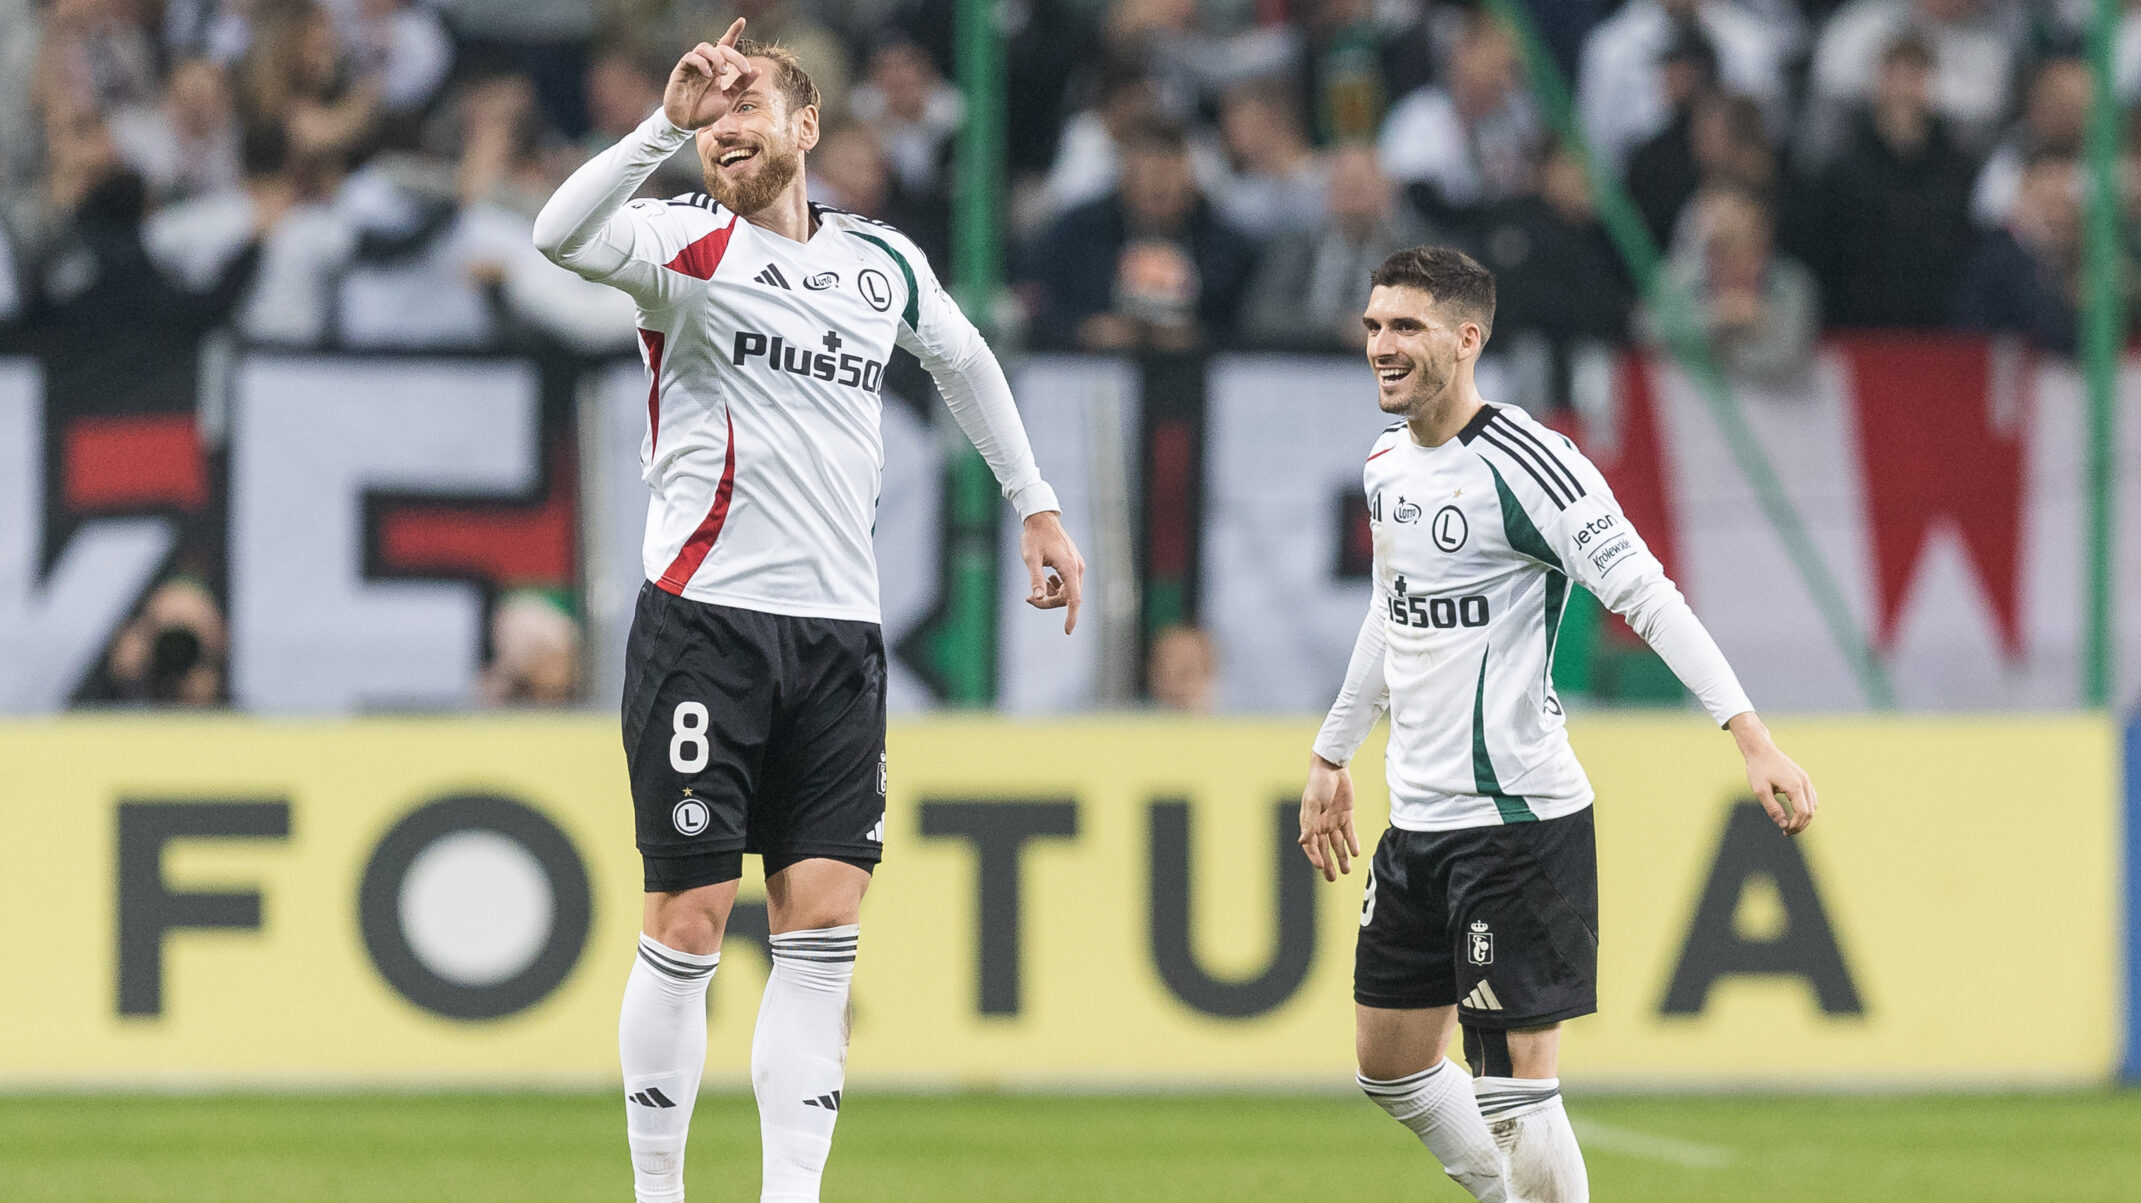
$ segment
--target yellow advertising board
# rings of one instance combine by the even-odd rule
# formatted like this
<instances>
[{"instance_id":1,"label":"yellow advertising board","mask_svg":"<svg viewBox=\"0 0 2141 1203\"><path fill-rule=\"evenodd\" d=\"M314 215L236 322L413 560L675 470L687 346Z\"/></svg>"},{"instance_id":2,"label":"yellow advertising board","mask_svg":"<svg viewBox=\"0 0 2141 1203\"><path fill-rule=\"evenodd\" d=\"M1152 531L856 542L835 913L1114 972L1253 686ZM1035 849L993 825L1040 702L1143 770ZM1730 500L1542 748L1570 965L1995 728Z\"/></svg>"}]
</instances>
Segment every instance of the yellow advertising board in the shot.
<instances>
[{"instance_id":1,"label":"yellow advertising board","mask_svg":"<svg viewBox=\"0 0 2141 1203\"><path fill-rule=\"evenodd\" d=\"M600 1084L616 1075L615 1012L638 924L639 876L619 743L610 720L575 716L264 722L241 719L73 718L0 726L0 1026L0 1086ZM2068 1083L2106 1077L2117 1053L2115 733L2098 718L1787 720L1777 733L1822 786L1822 818L1797 842L1750 820L1731 743L1692 714L1581 720L1572 733L1600 795L1602 1013L1569 1025L1565 1074L1579 1084ZM1317 881L1293 848L1293 809L1313 722L1110 718L1040 725L977 717L894 725L885 860L866 904L850 1070L856 1083L944 1086L1338 1086L1350 1073L1350 970L1363 880ZM742 1085L764 962L761 892L749 880L711 996L710 1082ZM1357 765L1365 840L1386 813L1377 745Z\"/></svg>"}]
</instances>

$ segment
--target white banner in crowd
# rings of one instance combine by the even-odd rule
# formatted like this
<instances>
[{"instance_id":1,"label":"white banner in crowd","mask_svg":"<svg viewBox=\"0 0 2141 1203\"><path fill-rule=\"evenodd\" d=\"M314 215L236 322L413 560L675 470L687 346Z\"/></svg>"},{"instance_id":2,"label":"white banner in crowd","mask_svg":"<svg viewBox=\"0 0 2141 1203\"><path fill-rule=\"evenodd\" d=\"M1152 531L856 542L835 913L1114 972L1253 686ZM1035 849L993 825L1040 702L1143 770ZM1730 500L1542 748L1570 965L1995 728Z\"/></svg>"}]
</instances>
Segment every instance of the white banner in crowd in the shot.
<instances>
[{"instance_id":1,"label":"white banner in crowd","mask_svg":"<svg viewBox=\"0 0 2141 1203\"><path fill-rule=\"evenodd\" d=\"M1830 342L1797 388L1743 391L1739 403L1843 599L1850 626L1870 640L1904 708L2066 708L2081 704L2087 568L2087 429L2083 382L2071 366L1964 339L1871 337ZM470 580L375 578L369 499L381 494L530 504L546 480L535 370L518 360L259 356L241 360L234 383L226 497L232 698L245 709L289 714L470 705L484 647L484 587ZM1348 499L1357 497L1365 452L1386 424L1359 365L1338 357L1218 356L1208 365L1197 612L1219 648L1221 707L1234 712L1317 712L1330 701L1367 604L1368 581L1341 571ZM1669 365L1629 359L1608 404L1576 433L1763 706L1778 709L1863 709L1868 698L1703 397ZM999 606L999 705L1012 713L1066 713L1135 697L1141 373L1125 359L1044 356L1023 362L1013 377L1038 456L1089 564L1085 613L1076 636L1026 606L1016 520L1003 511ZM46 514L65 490L43 479L51 444L34 367L0 363L0 711L62 707L173 554L179 529L172 517ZM642 574L644 370L627 363L589 377L581 416L577 522L596 705L618 696L624 637ZM877 537L888 648L918 630L940 604L945 467L963 442L947 416L889 401L884 410L885 470ZM2141 416L2128 407L2119 431L2114 595L2120 699L2132 701L2141 664ZM890 703L903 713L933 705L922 679L894 655ZM2121 393L2141 396L2140 360L2128 362Z\"/></svg>"}]
</instances>

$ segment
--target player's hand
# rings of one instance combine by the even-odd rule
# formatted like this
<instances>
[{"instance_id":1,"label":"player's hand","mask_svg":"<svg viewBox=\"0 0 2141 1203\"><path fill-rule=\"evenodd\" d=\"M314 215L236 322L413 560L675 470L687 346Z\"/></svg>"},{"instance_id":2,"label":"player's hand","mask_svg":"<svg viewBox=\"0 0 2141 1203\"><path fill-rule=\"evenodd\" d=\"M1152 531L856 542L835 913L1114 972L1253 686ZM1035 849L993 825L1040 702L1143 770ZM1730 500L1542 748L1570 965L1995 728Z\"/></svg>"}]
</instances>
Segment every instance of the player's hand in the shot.
<instances>
[{"instance_id":1,"label":"player's hand","mask_svg":"<svg viewBox=\"0 0 2141 1203\"><path fill-rule=\"evenodd\" d=\"M724 117L737 99L757 79L757 68L735 46L746 24L743 18L737 18L717 44L700 43L681 57L664 88L663 113L672 124L683 129L698 129Z\"/></svg>"},{"instance_id":2,"label":"player's hand","mask_svg":"<svg viewBox=\"0 0 2141 1203\"><path fill-rule=\"evenodd\" d=\"M1765 726L1751 710L1734 717L1727 725L1734 737L1745 762L1748 780L1756 798L1781 830L1788 835L1797 835L1809 826L1818 808L1818 797L1809 775L1778 748ZM1777 796L1781 794L1788 805L1780 804Z\"/></svg>"},{"instance_id":3,"label":"player's hand","mask_svg":"<svg viewBox=\"0 0 2141 1203\"><path fill-rule=\"evenodd\" d=\"M1085 562L1061 524L1060 515L1054 511L1042 511L1024 520L1020 544L1021 556L1029 571L1031 583L1027 603L1041 610L1067 608L1065 634L1071 633L1076 623L1081 600Z\"/></svg>"},{"instance_id":4,"label":"player's hand","mask_svg":"<svg viewBox=\"0 0 2141 1203\"><path fill-rule=\"evenodd\" d=\"M1353 789L1348 769L1312 754L1311 768L1301 803L1299 843L1312 864L1328 882L1335 882L1339 874L1349 873L1352 859L1360 855L1360 847L1353 823Z\"/></svg>"}]
</instances>

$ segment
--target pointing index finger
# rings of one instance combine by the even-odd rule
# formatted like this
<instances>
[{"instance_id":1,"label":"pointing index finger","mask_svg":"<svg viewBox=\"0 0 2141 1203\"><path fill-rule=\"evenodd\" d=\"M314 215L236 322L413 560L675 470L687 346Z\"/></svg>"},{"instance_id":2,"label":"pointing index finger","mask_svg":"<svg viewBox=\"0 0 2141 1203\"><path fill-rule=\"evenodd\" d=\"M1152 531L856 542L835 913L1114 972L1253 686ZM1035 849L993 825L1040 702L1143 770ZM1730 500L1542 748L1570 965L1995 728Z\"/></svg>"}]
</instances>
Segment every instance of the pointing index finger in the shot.
<instances>
[{"instance_id":1,"label":"pointing index finger","mask_svg":"<svg viewBox=\"0 0 2141 1203\"><path fill-rule=\"evenodd\" d=\"M721 45L732 47L736 45L745 26L746 22L744 18L737 17L719 41Z\"/></svg>"}]
</instances>

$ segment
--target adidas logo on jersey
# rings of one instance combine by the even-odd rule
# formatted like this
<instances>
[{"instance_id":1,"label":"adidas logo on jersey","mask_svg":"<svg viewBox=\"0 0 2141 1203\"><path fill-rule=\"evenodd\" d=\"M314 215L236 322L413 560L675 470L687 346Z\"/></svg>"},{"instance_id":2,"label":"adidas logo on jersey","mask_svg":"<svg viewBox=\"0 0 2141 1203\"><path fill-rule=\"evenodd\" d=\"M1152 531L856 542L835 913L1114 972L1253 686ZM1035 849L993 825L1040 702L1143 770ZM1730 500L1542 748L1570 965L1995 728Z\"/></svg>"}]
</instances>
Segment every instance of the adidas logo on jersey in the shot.
<instances>
[{"instance_id":1,"label":"adidas logo on jersey","mask_svg":"<svg viewBox=\"0 0 2141 1203\"><path fill-rule=\"evenodd\" d=\"M1463 999L1461 1005L1467 1008L1478 1011L1501 1011L1503 1006L1487 981L1483 979L1474 990Z\"/></svg>"},{"instance_id":2,"label":"adidas logo on jersey","mask_svg":"<svg viewBox=\"0 0 2141 1203\"><path fill-rule=\"evenodd\" d=\"M787 373L862 389L873 394L879 391L885 367L882 361L866 359L853 353L839 353L844 341L837 331L828 331L820 342L825 351L817 352L789 343L781 336L770 336L756 331L738 330L733 337L731 363L742 368L749 360L762 358L772 367Z\"/></svg>"},{"instance_id":3,"label":"adidas logo on jersey","mask_svg":"<svg viewBox=\"0 0 2141 1203\"><path fill-rule=\"evenodd\" d=\"M757 282L771 286L792 291L791 287L776 265L768 263L754 278Z\"/></svg>"}]
</instances>

